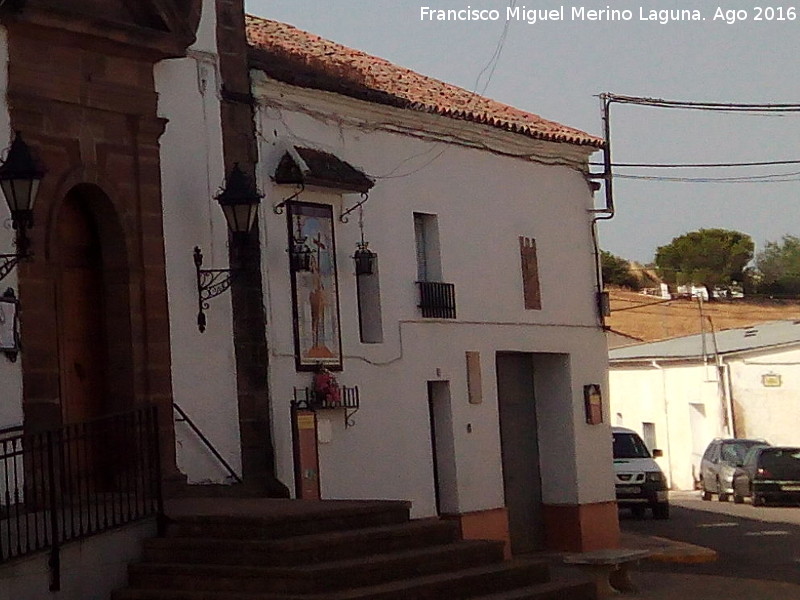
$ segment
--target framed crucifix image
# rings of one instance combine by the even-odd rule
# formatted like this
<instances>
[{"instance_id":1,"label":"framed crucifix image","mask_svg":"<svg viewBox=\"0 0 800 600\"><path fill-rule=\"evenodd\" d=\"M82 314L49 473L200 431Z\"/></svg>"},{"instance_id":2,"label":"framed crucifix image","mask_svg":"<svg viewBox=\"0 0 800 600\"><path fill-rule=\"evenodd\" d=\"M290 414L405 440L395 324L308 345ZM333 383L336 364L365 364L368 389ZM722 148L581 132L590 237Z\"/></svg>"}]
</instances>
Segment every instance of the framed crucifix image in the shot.
<instances>
[{"instance_id":1,"label":"framed crucifix image","mask_svg":"<svg viewBox=\"0 0 800 600\"><path fill-rule=\"evenodd\" d=\"M292 254L290 261L292 292L296 368L301 371L316 370L322 365L331 370L341 370L342 359L337 271L333 211L330 205L290 201L287 206L289 247Z\"/></svg>"}]
</instances>

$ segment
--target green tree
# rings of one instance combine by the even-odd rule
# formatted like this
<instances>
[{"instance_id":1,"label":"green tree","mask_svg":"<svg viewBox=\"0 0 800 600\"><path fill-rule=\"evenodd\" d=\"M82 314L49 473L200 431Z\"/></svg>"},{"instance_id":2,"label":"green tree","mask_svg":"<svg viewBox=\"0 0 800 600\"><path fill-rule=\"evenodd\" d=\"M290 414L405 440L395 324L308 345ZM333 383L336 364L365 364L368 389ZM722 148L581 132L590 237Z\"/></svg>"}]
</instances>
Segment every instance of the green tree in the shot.
<instances>
[{"instance_id":1,"label":"green tree","mask_svg":"<svg viewBox=\"0 0 800 600\"><path fill-rule=\"evenodd\" d=\"M601 250L601 263L603 282L606 284L616 285L636 290L640 289L641 285L639 280L634 273L631 272L629 261L615 255L607 251Z\"/></svg>"},{"instance_id":2,"label":"green tree","mask_svg":"<svg viewBox=\"0 0 800 600\"><path fill-rule=\"evenodd\" d=\"M745 268L754 256L754 244L749 235L736 231L713 228L690 232L674 238L669 244L657 248L655 261L660 277L669 284L678 285L691 284L705 286L709 299L713 298L713 290L718 287L729 288L734 281L742 282L745 276Z\"/></svg>"},{"instance_id":3,"label":"green tree","mask_svg":"<svg viewBox=\"0 0 800 600\"><path fill-rule=\"evenodd\" d=\"M800 294L800 238L792 235L785 235L780 242L767 242L764 249L756 255L755 263L759 285L759 291L765 293L795 295Z\"/></svg>"}]
</instances>

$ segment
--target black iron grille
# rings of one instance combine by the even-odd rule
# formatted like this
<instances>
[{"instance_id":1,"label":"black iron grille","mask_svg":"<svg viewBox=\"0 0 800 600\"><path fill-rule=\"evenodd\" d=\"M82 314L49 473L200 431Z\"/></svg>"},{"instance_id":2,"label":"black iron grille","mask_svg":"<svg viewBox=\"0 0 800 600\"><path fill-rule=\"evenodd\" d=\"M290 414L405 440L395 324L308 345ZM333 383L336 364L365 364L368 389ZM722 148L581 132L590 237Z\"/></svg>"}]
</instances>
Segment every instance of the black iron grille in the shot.
<instances>
[{"instance_id":1,"label":"black iron grille","mask_svg":"<svg viewBox=\"0 0 800 600\"><path fill-rule=\"evenodd\" d=\"M420 292L419 308L421 309L423 317L430 318L448 318L452 319L456 318L455 290L454 284L438 282L421 281L417 282Z\"/></svg>"}]
</instances>

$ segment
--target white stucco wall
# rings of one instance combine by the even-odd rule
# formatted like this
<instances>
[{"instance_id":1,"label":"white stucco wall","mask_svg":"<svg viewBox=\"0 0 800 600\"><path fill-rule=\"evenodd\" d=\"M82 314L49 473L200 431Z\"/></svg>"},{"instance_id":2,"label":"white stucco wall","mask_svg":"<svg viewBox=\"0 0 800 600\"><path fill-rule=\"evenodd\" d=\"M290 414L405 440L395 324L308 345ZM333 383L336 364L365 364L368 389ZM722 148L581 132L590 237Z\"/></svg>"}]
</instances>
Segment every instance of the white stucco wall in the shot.
<instances>
[{"instance_id":1,"label":"white stucco wall","mask_svg":"<svg viewBox=\"0 0 800 600\"><path fill-rule=\"evenodd\" d=\"M301 98L266 81L254 90L261 103L257 123L260 134L260 185L267 196L261 219L269 329L270 381L279 477L291 487L293 465L289 409L294 387L311 386L312 374L295 372L286 214L275 214L269 209L295 192L292 186L274 186L269 179L286 143L326 150L372 175L392 174L377 181L364 210L365 236L380 259L384 343L360 344L352 254L359 236L356 213L347 224L335 223L344 371L337 376L341 384L361 388L361 410L354 416L355 426L345 429L341 411L322 411L319 418L332 420L331 441L320 445L320 467L323 497L401 498L411 500L416 517L434 513L434 494L426 381L449 380L460 512L500 507L504 505L495 370L496 351L569 354L570 394L555 407L539 405L539 428L544 502L559 505L613 500L609 425L586 426L583 411L583 384L600 383L605 389L607 359L604 336L597 324L590 222L591 195L582 174L571 167L539 164L453 144L445 146L428 141L417 120L438 118L380 108L328 94L305 91ZM457 320L422 320L417 307L413 212L437 214L443 280L456 285ZM524 310L518 236L536 238L543 310ZM480 351L484 401L476 406L467 401L465 351ZM306 189L299 200L333 204L335 217L358 200L358 196L339 197L334 192ZM457 135L467 130L491 137L497 132L439 117ZM397 119L400 112L410 136L393 132L382 118Z\"/></svg>"},{"instance_id":2,"label":"white stucco wall","mask_svg":"<svg viewBox=\"0 0 800 600\"><path fill-rule=\"evenodd\" d=\"M800 410L798 403L800 396L800 348L767 352L732 358L727 361L730 366L733 404L738 436L743 437L763 438L775 445L800 445L800 433L798 429ZM778 375L780 379L780 386L773 387L765 385L761 378L766 375ZM767 381L774 382L774 378L770 377Z\"/></svg>"},{"instance_id":3,"label":"white stucco wall","mask_svg":"<svg viewBox=\"0 0 800 600\"><path fill-rule=\"evenodd\" d=\"M0 355L0 412L0 428L21 425L23 420L22 405L22 365L25 353L21 353L15 363L10 362L4 355ZM5 27L0 26L0 148L8 148L11 142L11 129L7 95L8 73L8 47ZM15 252L14 237L7 205L4 199L0 203L0 254L8 254ZM17 275L14 269L0 284L0 294L10 287L18 294Z\"/></svg>"},{"instance_id":4,"label":"white stucco wall","mask_svg":"<svg viewBox=\"0 0 800 600\"><path fill-rule=\"evenodd\" d=\"M662 363L656 361L636 366L612 366L609 372L610 404L611 417L614 425L621 425L643 434L643 423L654 423L656 432L656 446L665 453L657 461L675 489L693 489L696 464L703 449L712 439L726 435L723 426L724 408L720 398L716 371L713 365ZM691 405L701 406L705 416L693 434L691 411L698 410Z\"/></svg>"},{"instance_id":5,"label":"white stucco wall","mask_svg":"<svg viewBox=\"0 0 800 600\"><path fill-rule=\"evenodd\" d=\"M173 398L237 472L241 473L241 465L230 293L212 299L207 313L207 331L199 333L196 320L198 305L195 269L192 256L193 247L199 246L204 254L203 268L228 268L227 229L221 210L215 198L224 179L219 96L220 82L214 30L216 26L213 0L206 0L197 43L190 49L188 58L162 61L155 68L160 115L169 120L161 140L162 194L164 213L164 230L170 321ZM228 474L184 422L176 422L177 465L188 477L190 483L224 482Z\"/></svg>"},{"instance_id":6,"label":"white stucco wall","mask_svg":"<svg viewBox=\"0 0 800 600\"><path fill-rule=\"evenodd\" d=\"M141 559L144 540L155 536L157 528L154 520L150 519L90 537L81 541L70 542L61 546L61 589L56 592L49 592L50 570L48 566L49 552L42 552L0 566L0 600L29 600L47 598L53 600L108 600L113 590L126 587L128 579L128 565Z\"/></svg>"}]
</instances>

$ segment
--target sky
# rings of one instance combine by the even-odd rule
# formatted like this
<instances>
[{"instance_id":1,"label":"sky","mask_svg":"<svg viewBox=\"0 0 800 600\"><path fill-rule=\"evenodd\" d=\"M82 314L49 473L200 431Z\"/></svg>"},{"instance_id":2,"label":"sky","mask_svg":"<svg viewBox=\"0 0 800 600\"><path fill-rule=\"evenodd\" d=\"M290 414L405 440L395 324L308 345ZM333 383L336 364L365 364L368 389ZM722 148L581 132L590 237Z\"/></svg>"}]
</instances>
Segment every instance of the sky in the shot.
<instances>
[{"instance_id":1,"label":"sky","mask_svg":"<svg viewBox=\"0 0 800 600\"><path fill-rule=\"evenodd\" d=\"M601 103L597 95L605 93L693 102L765 104L800 104L800 61L796 47L800 34L800 8L734 0L723 5L697 0L579 2L495 0L245 0L249 13L281 21L425 74L602 137ZM785 234L800 235L800 164L750 168L677 169L615 169L614 191L616 215L599 226L601 247L623 258L651 263L657 247L690 230L719 227L751 234L758 252L767 241L779 241ZM800 160L800 112L762 115L659 109L613 103L611 110L612 159L616 163L725 163ZM617 178L622 175L692 178L743 177L768 174L791 174L785 182L694 183ZM499 20L443 21L422 19L422 8L441 9L498 10ZM506 20L508 7L563 11L564 20ZM630 19L581 20L572 14L581 10L630 10ZM650 10L685 11L704 20L671 20L667 14L650 20ZM600 151L591 160L602 162Z\"/></svg>"}]
</instances>

